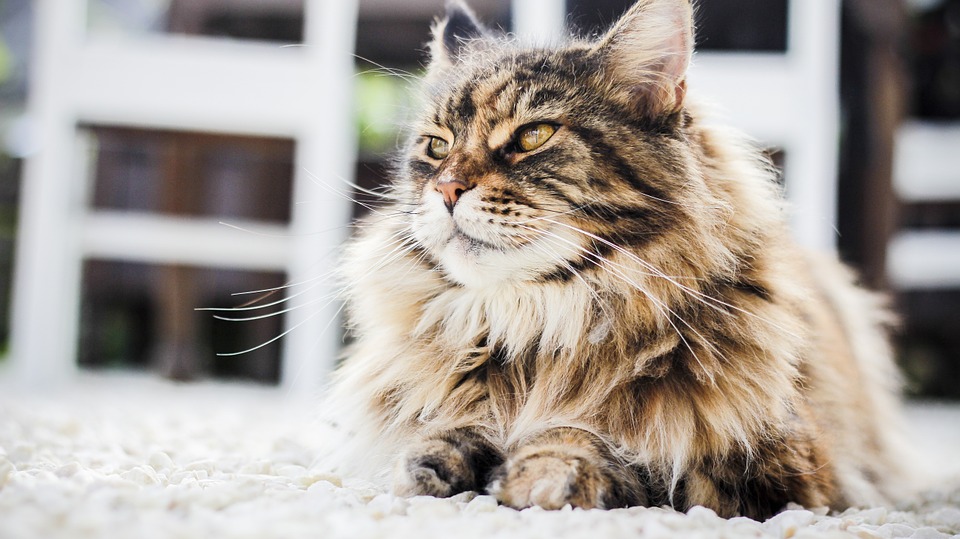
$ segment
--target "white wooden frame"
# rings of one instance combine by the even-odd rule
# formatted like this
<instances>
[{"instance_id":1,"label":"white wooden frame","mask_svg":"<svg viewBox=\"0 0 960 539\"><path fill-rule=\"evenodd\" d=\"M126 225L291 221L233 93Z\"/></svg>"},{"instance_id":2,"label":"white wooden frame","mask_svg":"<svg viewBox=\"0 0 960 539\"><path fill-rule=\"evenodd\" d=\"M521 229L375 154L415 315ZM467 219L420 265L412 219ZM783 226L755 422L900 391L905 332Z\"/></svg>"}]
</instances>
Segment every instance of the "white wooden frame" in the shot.
<instances>
[{"instance_id":1,"label":"white wooden frame","mask_svg":"<svg viewBox=\"0 0 960 539\"><path fill-rule=\"evenodd\" d=\"M14 373L30 383L47 384L70 378L75 370L81 262L90 257L250 269L283 269L291 282L303 282L328 271L331 260L327 255L343 237L350 210L348 203L331 193L352 179L356 152L351 111L357 0L305 0L304 45L296 47L169 36L120 39L85 36L85 3L77 0L38 0L35 4L35 52L28 108L39 147L26 163L20 209L10 362ZM248 227L269 235L256 235L228 229L211 220L93 211L86 206L82 156L76 154L77 125L81 122L294 138L296 142L293 213L290 225L281 229L254 224ZM286 327L298 327L283 339L282 385L294 391L312 390L332 366L338 347L336 329L322 333L337 314L336 304L319 309L300 309L287 314ZM332 291L328 286L315 288L299 299L318 303Z\"/></svg>"}]
</instances>

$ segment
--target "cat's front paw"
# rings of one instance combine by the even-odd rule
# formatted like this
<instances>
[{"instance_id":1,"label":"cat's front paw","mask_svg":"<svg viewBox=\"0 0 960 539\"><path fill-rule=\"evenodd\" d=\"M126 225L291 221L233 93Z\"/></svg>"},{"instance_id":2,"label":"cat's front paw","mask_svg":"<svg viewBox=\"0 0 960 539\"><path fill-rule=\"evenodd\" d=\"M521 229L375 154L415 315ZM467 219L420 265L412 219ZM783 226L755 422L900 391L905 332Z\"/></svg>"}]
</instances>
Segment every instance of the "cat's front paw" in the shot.
<instances>
[{"instance_id":1,"label":"cat's front paw","mask_svg":"<svg viewBox=\"0 0 960 539\"><path fill-rule=\"evenodd\" d=\"M467 468L464 456L445 440L428 440L416 446L403 455L398 461L394 476L394 493L403 496L426 495L440 497L447 497L469 489L466 485L470 482L472 472Z\"/></svg>"},{"instance_id":2,"label":"cat's front paw","mask_svg":"<svg viewBox=\"0 0 960 539\"><path fill-rule=\"evenodd\" d=\"M426 495L440 497L448 497L463 492L480 490L485 483L491 469L503 460L482 437L470 431L451 431L442 436L424 440L407 450L397 462L394 474L394 493L401 496Z\"/></svg>"},{"instance_id":3,"label":"cat's front paw","mask_svg":"<svg viewBox=\"0 0 960 539\"><path fill-rule=\"evenodd\" d=\"M604 498L609 482L598 467L589 462L587 455L578 455L565 451L553 449L519 454L508 460L501 468L489 490L501 503L519 509L536 506L546 509L559 509L568 504L583 508L605 507Z\"/></svg>"},{"instance_id":4,"label":"cat's front paw","mask_svg":"<svg viewBox=\"0 0 960 539\"><path fill-rule=\"evenodd\" d=\"M534 506L550 509L558 509L568 505L586 509L623 507L646 504L648 500L647 492L640 480L638 470L620 461L603 441L586 431L574 428L559 428L546 431L533 438L513 453L494 473L494 480L488 487L488 491L504 504L518 509Z\"/></svg>"}]
</instances>

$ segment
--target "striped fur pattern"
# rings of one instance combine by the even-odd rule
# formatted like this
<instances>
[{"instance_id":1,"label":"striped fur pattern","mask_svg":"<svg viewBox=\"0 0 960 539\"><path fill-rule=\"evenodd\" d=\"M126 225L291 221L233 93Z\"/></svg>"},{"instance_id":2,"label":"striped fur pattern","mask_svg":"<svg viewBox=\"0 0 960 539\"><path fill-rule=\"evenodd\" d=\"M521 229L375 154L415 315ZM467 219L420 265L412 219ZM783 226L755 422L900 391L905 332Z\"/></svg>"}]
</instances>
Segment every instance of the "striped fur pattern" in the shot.
<instances>
[{"instance_id":1,"label":"striped fur pattern","mask_svg":"<svg viewBox=\"0 0 960 539\"><path fill-rule=\"evenodd\" d=\"M708 506L724 516L769 517L790 502L841 509L852 504L883 503L895 488L899 461L894 455L895 380L878 299L854 286L852 276L833 259L812 259L790 242L774 171L758 150L736 133L707 124L686 87L685 75L693 51L692 7L687 0L640 0L603 37L534 48L485 30L466 7L455 3L436 25L424 90L426 102L402 155L385 204L364 221L345 252L344 271L352 343L326 409L350 428L351 438L343 447L345 471L387 472L398 494L447 496L470 490L491 493L508 506L608 508L635 505Z\"/></svg>"}]
</instances>

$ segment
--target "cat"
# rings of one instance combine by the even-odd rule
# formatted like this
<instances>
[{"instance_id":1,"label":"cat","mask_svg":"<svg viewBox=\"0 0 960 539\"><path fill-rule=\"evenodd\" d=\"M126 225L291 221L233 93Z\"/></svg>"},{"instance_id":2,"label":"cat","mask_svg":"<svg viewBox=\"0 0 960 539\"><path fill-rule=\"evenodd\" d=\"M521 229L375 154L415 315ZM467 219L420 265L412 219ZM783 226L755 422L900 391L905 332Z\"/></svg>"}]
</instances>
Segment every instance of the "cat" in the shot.
<instances>
[{"instance_id":1,"label":"cat","mask_svg":"<svg viewBox=\"0 0 960 539\"><path fill-rule=\"evenodd\" d=\"M889 320L880 297L856 287L853 274L832 257L808 255L791 241L775 170L757 147L735 132L707 123L685 83L693 52L693 9L689 0L639 0L604 34L594 39L573 38L557 47L530 47L486 29L464 3L451 2L445 17L435 22L423 87L426 102L401 153L383 207L360 222L341 263L352 343L335 375L327 410L352 433L342 450L353 469L389 477L395 494L446 496L468 491L486 492L513 508L605 508L670 505L679 510L702 504L722 516L770 517L791 502L812 508L887 503L902 479L895 434L897 379L886 334Z\"/></svg>"}]
</instances>

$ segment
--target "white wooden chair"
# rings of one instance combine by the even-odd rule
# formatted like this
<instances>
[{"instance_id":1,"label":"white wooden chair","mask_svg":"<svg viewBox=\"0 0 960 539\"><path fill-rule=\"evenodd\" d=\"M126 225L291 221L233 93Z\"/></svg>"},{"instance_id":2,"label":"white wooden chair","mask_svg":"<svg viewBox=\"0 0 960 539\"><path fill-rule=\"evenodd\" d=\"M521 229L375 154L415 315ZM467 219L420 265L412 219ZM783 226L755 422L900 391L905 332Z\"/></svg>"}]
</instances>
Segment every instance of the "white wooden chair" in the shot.
<instances>
[{"instance_id":1,"label":"white wooden chair","mask_svg":"<svg viewBox=\"0 0 960 539\"><path fill-rule=\"evenodd\" d=\"M125 38L85 35L85 2L74 0L38 0L35 4L35 52L28 108L39 149L26 162L20 211L10 362L14 374L35 385L65 380L75 373L81 264L88 258L284 271L291 282L305 281L326 271L326 255L344 235L350 205L319 182L329 179L352 179L356 151L351 110L357 0L305 1L304 45L300 47L164 35ZM212 220L90 210L87 203L84 153L77 143L77 125L83 123L294 138L295 142L294 203L289 227L249 226L268 235L251 235L229 229ZM282 385L293 390L312 388L333 363L338 344L336 330L323 333L329 321L336 318L337 307L332 304L319 313L296 310L286 316L286 327L298 327L283 339ZM306 302L324 297L331 290L320 287L301 298Z\"/></svg>"}]
</instances>

